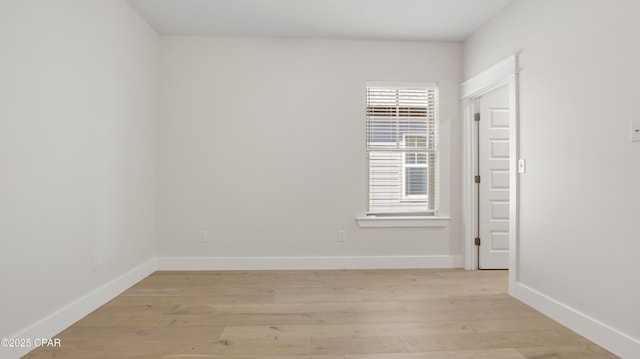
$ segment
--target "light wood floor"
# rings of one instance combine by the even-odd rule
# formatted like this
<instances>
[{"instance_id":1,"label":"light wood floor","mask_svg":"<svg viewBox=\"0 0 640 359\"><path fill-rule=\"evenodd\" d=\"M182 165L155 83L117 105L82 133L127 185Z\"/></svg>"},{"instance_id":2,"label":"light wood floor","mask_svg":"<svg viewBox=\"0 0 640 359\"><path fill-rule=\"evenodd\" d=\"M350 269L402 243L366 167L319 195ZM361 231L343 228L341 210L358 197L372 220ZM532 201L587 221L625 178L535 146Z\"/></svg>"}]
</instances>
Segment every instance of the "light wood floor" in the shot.
<instances>
[{"instance_id":1,"label":"light wood floor","mask_svg":"<svg viewBox=\"0 0 640 359\"><path fill-rule=\"evenodd\" d=\"M58 335L63 347L53 349L39 348L25 358L105 359L178 358L240 359L433 359L616 358L601 348L517 301L506 294L507 272L502 271L424 270L353 270L349 271L157 272Z\"/></svg>"}]
</instances>

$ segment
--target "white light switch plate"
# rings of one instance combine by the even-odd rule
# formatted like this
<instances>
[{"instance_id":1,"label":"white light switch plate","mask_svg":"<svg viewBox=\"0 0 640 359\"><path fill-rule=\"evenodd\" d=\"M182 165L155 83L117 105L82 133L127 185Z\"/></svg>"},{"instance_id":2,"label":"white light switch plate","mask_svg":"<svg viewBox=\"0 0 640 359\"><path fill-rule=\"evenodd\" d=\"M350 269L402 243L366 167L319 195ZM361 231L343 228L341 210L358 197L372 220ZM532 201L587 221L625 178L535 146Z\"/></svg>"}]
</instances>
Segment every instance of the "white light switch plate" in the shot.
<instances>
[{"instance_id":1,"label":"white light switch plate","mask_svg":"<svg viewBox=\"0 0 640 359\"><path fill-rule=\"evenodd\" d=\"M631 142L640 142L640 121L632 121L630 124L630 136Z\"/></svg>"},{"instance_id":2,"label":"white light switch plate","mask_svg":"<svg viewBox=\"0 0 640 359\"><path fill-rule=\"evenodd\" d=\"M526 160L524 159L519 159L518 162L518 173L522 174L525 173L526 173Z\"/></svg>"}]
</instances>

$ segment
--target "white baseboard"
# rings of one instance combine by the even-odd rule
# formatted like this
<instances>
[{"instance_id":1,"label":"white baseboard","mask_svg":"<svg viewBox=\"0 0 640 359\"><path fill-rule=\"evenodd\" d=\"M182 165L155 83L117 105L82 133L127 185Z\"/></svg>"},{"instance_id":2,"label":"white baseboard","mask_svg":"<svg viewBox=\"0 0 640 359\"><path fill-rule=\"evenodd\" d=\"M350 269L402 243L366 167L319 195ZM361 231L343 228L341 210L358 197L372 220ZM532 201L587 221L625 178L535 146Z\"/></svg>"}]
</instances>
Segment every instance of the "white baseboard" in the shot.
<instances>
[{"instance_id":1,"label":"white baseboard","mask_svg":"<svg viewBox=\"0 0 640 359\"><path fill-rule=\"evenodd\" d=\"M87 294L79 298L23 330L13 335L12 338L54 338L59 333L90 313L106 303L121 293L151 274L156 270L156 264L155 259L151 259ZM30 347L28 348L2 348L2 358L19 358L36 348Z\"/></svg>"},{"instance_id":2,"label":"white baseboard","mask_svg":"<svg viewBox=\"0 0 640 359\"><path fill-rule=\"evenodd\" d=\"M541 293L520 283L516 283L515 297L521 301L579 334L592 341L611 352L623 358L638 358L640 351L640 340L633 338L626 334L619 331Z\"/></svg>"},{"instance_id":3,"label":"white baseboard","mask_svg":"<svg viewBox=\"0 0 640 359\"><path fill-rule=\"evenodd\" d=\"M436 255L434 256L347 256L325 257L161 257L157 258L157 270L319 270L342 269L396 269L419 268L463 268L463 259L461 255Z\"/></svg>"}]
</instances>

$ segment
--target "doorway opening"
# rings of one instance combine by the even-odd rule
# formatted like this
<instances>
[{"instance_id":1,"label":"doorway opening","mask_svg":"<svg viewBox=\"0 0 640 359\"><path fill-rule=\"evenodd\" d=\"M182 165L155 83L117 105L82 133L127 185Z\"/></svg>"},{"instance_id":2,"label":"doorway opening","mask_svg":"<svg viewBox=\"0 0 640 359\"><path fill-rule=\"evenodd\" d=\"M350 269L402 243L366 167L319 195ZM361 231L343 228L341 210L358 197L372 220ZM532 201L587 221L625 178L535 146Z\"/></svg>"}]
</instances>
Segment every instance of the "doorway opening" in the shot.
<instances>
[{"instance_id":1,"label":"doorway opening","mask_svg":"<svg viewBox=\"0 0 640 359\"><path fill-rule=\"evenodd\" d=\"M518 272L518 174L517 170L518 152L518 55L513 55L475 76L461 85L462 102L464 113L464 153L464 180L463 189L464 209L465 269L471 270L494 267L495 263L506 262L506 266L509 270L509 293L513 295ZM484 109L485 115L484 131L478 124L476 114L480 112L480 123ZM484 239L486 247L481 248ZM486 157L481 162L481 156ZM483 179L485 186L481 187Z\"/></svg>"}]
</instances>

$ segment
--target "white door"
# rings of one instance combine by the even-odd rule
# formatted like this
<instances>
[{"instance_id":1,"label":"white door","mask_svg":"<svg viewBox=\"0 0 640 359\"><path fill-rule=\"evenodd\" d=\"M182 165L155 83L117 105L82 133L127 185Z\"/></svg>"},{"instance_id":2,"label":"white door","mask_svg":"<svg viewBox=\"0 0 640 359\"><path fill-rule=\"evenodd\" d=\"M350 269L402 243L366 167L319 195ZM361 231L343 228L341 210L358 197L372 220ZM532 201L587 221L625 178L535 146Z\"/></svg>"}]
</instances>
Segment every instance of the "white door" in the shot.
<instances>
[{"instance_id":1,"label":"white door","mask_svg":"<svg viewBox=\"0 0 640 359\"><path fill-rule=\"evenodd\" d=\"M478 192L479 207L478 232L480 240L479 253L479 269L508 269L509 245L509 100L508 87L504 86L479 98L480 120L478 124L478 170L480 177Z\"/></svg>"}]
</instances>

